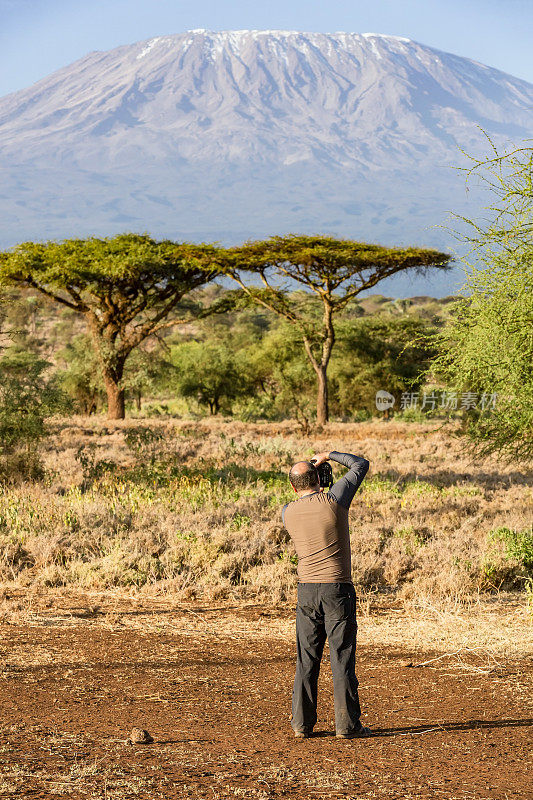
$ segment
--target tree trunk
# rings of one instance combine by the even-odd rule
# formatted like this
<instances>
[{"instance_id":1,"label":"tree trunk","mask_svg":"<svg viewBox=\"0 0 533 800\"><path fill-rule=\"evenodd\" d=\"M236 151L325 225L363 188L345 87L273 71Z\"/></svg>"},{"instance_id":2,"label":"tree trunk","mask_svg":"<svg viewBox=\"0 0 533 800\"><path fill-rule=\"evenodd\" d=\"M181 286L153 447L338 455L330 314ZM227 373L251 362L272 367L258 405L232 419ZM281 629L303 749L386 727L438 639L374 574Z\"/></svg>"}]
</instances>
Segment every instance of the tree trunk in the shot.
<instances>
[{"instance_id":1,"label":"tree trunk","mask_svg":"<svg viewBox=\"0 0 533 800\"><path fill-rule=\"evenodd\" d=\"M220 408L220 404L218 398L214 398L213 400L208 400L209 409L210 411L210 415L214 415L213 416L218 414Z\"/></svg>"},{"instance_id":2,"label":"tree trunk","mask_svg":"<svg viewBox=\"0 0 533 800\"><path fill-rule=\"evenodd\" d=\"M107 394L108 419L125 419L125 392L116 377L107 372L104 376L105 385Z\"/></svg>"},{"instance_id":3,"label":"tree trunk","mask_svg":"<svg viewBox=\"0 0 533 800\"><path fill-rule=\"evenodd\" d=\"M112 420L125 418L125 391L122 385L125 362L132 349L117 351L116 342L119 331L117 327L104 329L94 314L88 314L89 325L100 361L107 397L107 417Z\"/></svg>"},{"instance_id":4,"label":"tree trunk","mask_svg":"<svg viewBox=\"0 0 533 800\"><path fill-rule=\"evenodd\" d=\"M139 389L136 393L136 407L139 412L142 410L142 394L140 390Z\"/></svg>"},{"instance_id":5,"label":"tree trunk","mask_svg":"<svg viewBox=\"0 0 533 800\"><path fill-rule=\"evenodd\" d=\"M324 307L323 328L324 334L321 359L318 360L313 353L310 341L304 336L304 346L309 359L317 376L317 425L325 425L329 419L328 387L327 376L327 370L335 340L335 332L333 324L333 308L327 297L323 298Z\"/></svg>"},{"instance_id":6,"label":"tree trunk","mask_svg":"<svg viewBox=\"0 0 533 800\"><path fill-rule=\"evenodd\" d=\"M317 423L320 425L327 423L329 418L328 393L327 375L326 371L327 367L324 365L320 365L317 374L318 383L317 392Z\"/></svg>"},{"instance_id":7,"label":"tree trunk","mask_svg":"<svg viewBox=\"0 0 533 800\"><path fill-rule=\"evenodd\" d=\"M317 413L316 420L318 425L323 425L328 421L329 417L328 393L327 372L327 368L329 360L329 355L326 363L319 363L313 355L310 344L304 337L304 346L312 366L317 376Z\"/></svg>"}]
</instances>

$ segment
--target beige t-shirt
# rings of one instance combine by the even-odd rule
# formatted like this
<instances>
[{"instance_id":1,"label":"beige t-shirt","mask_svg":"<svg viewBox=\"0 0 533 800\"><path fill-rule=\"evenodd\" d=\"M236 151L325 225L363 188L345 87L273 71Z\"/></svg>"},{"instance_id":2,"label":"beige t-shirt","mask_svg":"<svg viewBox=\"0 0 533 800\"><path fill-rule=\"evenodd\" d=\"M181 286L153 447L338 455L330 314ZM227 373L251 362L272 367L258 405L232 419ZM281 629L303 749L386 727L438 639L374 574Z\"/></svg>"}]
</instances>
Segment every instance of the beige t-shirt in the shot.
<instances>
[{"instance_id":1,"label":"beige t-shirt","mask_svg":"<svg viewBox=\"0 0 533 800\"><path fill-rule=\"evenodd\" d=\"M351 582L351 557L348 518L348 511L326 493L320 492L304 497L288 505L285 511L285 525L294 544L298 558L298 577L300 582L323 583Z\"/></svg>"},{"instance_id":2,"label":"beige t-shirt","mask_svg":"<svg viewBox=\"0 0 533 800\"><path fill-rule=\"evenodd\" d=\"M298 558L298 578L301 583L324 583L351 582L351 555L349 531L348 509L354 496L369 468L369 462L360 456L332 451L329 458L344 465L349 471L330 488L329 492L316 492L295 500L284 507L282 514L284 524L294 544Z\"/></svg>"}]
</instances>

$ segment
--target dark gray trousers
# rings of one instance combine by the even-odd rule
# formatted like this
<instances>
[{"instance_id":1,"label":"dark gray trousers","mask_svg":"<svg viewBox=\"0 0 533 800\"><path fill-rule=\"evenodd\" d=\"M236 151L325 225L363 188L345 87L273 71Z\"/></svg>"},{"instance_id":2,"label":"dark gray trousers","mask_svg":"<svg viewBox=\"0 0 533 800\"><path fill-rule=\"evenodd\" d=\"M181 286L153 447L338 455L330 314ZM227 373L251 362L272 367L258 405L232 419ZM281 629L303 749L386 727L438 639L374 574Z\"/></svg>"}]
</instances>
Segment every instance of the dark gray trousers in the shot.
<instances>
[{"instance_id":1,"label":"dark gray trousers","mask_svg":"<svg viewBox=\"0 0 533 800\"><path fill-rule=\"evenodd\" d=\"M296 614L297 664L292 699L292 729L311 731L317 720L317 694L320 665L326 638L328 638L334 690L335 722L337 733L349 733L358 728L361 714L358 693L358 683L355 672L356 635L357 631L356 612L356 593L352 583L299 583L298 588L298 600Z\"/></svg>"}]
</instances>

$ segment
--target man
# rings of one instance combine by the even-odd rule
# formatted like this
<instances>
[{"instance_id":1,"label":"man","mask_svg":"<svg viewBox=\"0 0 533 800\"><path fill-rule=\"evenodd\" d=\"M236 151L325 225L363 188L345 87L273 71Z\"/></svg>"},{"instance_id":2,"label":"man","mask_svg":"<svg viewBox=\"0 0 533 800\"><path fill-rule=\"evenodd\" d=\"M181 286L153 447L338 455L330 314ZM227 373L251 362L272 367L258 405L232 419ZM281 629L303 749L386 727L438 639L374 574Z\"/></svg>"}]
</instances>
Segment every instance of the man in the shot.
<instances>
[{"instance_id":1,"label":"man","mask_svg":"<svg viewBox=\"0 0 533 800\"><path fill-rule=\"evenodd\" d=\"M326 637L329 642L331 667L333 676L336 736L342 739L371 735L370 729L362 726L355 665L356 635L356 595L352 580L348 512L351 502L369 467L369 462L363 457L333 451L318 454L310 461L297 462L290 470L289 480L299 498L283 507L282 514L283 522L294 544L298 558L298 599L296 615L297 661L292 701L292 726L297 738L308 738L317 720L317 692L320 664ZM330 459L348 468L348 472L325 493L320 488L317 467Z\"/></svg>"}]
</instances>

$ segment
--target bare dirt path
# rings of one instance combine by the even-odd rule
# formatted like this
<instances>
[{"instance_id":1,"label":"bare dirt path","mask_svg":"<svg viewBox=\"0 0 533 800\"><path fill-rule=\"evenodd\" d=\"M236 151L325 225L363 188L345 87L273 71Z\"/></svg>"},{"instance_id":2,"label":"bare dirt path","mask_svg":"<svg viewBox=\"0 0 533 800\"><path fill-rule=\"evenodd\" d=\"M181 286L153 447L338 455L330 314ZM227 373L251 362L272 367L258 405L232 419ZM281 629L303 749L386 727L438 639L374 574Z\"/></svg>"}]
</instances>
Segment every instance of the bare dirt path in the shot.
<instances>
[{"instance_id":1,"label":"bare dirt path","mask_svg":"<svg viewBox=\"0 0 533 800\"><path fill-rule=\"evenodd\" d=\"M526 799L533 797L532 710L533 663L529 657L502 659L496 664L458 663L434 653L363 644L358 649L358 671L365 722L376 734L369 740L340 741L334 738L331 679L326 658L321 675L320 714L315 737L295 741L289 723L294 654L291 633L292 611L250 607L225 625L226 610L183 609L184 625L177 631L171 614L159 613L156 624L144 624L142 610L103 614L89 605L73 611L49 610L0 627L2 681L0 701L0 797L122 800L128 798L260 798L351 798L355 800L386 798ZM124 742L133 726L147 728L156 741L149 745L129 745ZM426 666L408 666L432 659Z\"/></svg>"}]
</instances>

